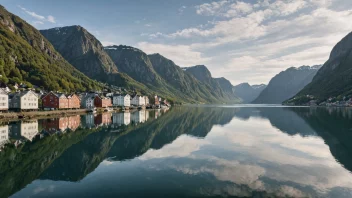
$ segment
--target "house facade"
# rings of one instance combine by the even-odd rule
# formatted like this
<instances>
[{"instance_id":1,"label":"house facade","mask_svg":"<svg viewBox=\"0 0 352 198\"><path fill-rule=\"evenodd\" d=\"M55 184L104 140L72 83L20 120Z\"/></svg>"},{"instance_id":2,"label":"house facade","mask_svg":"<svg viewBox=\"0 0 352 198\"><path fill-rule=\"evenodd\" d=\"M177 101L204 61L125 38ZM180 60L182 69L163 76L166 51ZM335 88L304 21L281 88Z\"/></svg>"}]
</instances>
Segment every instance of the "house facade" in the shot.
<instances>
[{"instance_id":1,"label":"house facade","mask_svg":"<svg viewBox=\"0 0 352 198\"><path fill-rule=\"evenodd\" d=\"M22 92L18 92L13 95L9 101L10 101L9 106L11 109L28 110L37 110L38 108L38 96L32 91L26 91Z\"/></svg>"},{"instance_id":2,"label":"house facade","mask_svg":"<svg viewBox=\"0 0 352 198\"><path fill-rule=\"evenodd\" d=\"M7 143L9 139L9 129L8 125L3 125L1 126L0 127L0 147Z\"/></svg>"},{"instance_id":3,"label":"house facade","mask_svg":"<svg viewBox=\"0 0 352 198\"><path fill-rule=\"evenodd\" d=\"M111 98L102 96L95 96L94 101L94 103L95 107L100 108L104 108L113 106L112 105L112 103Z\"/></svg>"},{"instance_id":4,"label":"house facade","mask_svg":"<svg viewBox=\"0 0 352 198\"><path fill-rule=\"evenodd\" d=\"M7 93L4 89L0 89L0 111L7 111L9 108L9 98Z\"/></svg>"},{"instance_id":5,"label":"house facade","mask_svg":"<svg viewBox=\"0 0 352 198\"><path fill-rule=\"evenodd\" d=\"M145 105L145 99L144 97L139 95L135 95L132 99L131 101L131 105L137 106L141 106Z\"/></svg>"},{"instance_id":6,"label":"house facade","mask_svg":"<svg viewBox=\"0 0 352 198\"><path fill-rule=\"evenodd\" d=\"M126 94L127 95L119 95L113 96L113 105L115 106L130 107L131 103L131 99L130 95Z\"/></svg>"},{"instance_id":7,"label":"house facade","mask_svg":"<svg viewBox=\"0 0 352 198\"><path fill-rule=\"evenodd\" d=\"M37 120L34 120L30 121L22 121L20 125L21 135L23 137L24 137L30 141L32 141L34 137L38 134L39 131L38 126L38 122Z\"/></svg>"},{"instance_id":8,"label":"house facade","mask_svg":"<svg viewBox=\"0 0 352 198\"><path fill-rule=\"evenodd\" d=\"M94 102L95 98L95 95L86 95L82 97L81 102L81 107L87 109L91 109L95 108Z\"/></svg>"},{"instance_id":9,"label":"house facade","mask_svg":"<svg viewBox=\"0 0 352 198\"><path fill-rule=\"evenodd\" d=\"M72 95L67 96L68 100L68 108L71 109L78 109L80 108L80 104L81 102L79 97L75 94L70 94Z\"/></svg>"},{"instance_id":10,"label":"house facade","mask_svg":"<svg viewBox=\"0 0 352 198\"><path fill-rule=\"evenodd\" d=\"M43 96L42 99L42 107L45 109L68 109L69 107L69 102L67 97L63 94L56 94L52 92L49 92L49 93Z\"/></svg>"},{"instance_id":11,"label":"house facade","mask_svg":"<svg viewBox=\"0 0 352 198\"><path fill-rule=\"evenodd\" d=\"M149 105L150 101L149 103L149 99L148 96L144 96L144 105Z\"/></svg>"}]
</instances>

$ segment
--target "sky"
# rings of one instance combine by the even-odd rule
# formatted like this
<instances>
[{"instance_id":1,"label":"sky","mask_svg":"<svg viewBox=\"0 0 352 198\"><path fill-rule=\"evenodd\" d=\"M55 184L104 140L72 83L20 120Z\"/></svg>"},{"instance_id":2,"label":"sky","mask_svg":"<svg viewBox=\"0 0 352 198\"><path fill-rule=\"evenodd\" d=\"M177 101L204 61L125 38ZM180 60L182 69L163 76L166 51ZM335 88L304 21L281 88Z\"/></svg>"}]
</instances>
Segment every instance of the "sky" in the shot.
<instances>
[{"instance_id":1,"label":"sky","mask_svg":"<svg viewBox=\"0 0 352 198\"><path fill-rule=\"evenodd\" d=\"M323 64L329 57L331 51L335 44L352 31L352 0L177 0L106 0L102 1L90 0L0 0L0 4L4 6L9 11L19 16L38 29L45 29L73 25L80 25L90 32L105 45L119 44L128 45L139 48L149 54L154 53L159 53L172 60L178 65L182 67L197 65L206 65L214 77L225 77L234 85L244 82L252 84L268 83L273 76L286 69L293 66L312 65Z\"/></svg>"}]
</instances>

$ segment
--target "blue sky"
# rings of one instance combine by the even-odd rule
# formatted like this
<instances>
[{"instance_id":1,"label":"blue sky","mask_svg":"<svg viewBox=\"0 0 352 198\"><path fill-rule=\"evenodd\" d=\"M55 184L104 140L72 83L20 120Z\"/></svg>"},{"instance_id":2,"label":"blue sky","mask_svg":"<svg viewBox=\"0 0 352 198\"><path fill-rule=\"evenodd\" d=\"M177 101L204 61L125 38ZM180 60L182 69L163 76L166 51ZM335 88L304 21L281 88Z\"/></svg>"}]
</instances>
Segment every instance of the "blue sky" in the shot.
<instances>
[{"instance_id":1,"label":"blue sky","mask_svg":"<svg viewBox=\"0 0 352 198\"><path fill-rule=\"evenodd\" d=\"M85 0L0 0L1 4L11 12L21 17L38 29L46 29L56 27L72 25L81 25L98 38L104 45L117 44L130 45L141 49L148 53L159 53L172 60L180 66L190 66L200 64L206 65L215 77L227 77L234 85L243 82L247 82L251 84L266 83L277 73L289 67L294 66L322 64L326 61L333 46L352 30L352 0L177 0L107 0L103 1Z\"/></svg>"}]
</instances>

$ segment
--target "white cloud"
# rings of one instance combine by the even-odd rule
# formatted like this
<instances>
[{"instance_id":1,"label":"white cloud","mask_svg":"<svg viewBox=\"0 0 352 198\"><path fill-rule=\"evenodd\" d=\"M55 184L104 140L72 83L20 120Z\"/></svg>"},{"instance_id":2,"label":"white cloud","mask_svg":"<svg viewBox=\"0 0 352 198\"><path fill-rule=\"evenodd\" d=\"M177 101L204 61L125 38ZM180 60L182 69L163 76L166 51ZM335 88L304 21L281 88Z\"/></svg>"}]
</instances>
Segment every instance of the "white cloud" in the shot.
<instances>
[{"instance_id":1,"label":"white cloud","mask_svg":"<svg viewBox=\"0 0 352 198\"><path fill-rule=\"evenodd\" d=\"M188 66L195 65L200 63L204 63L208 62L211 58L204 58L201 52L195 51L190 47L192 46L184 45L170 45L156 44L145 42L141 42L137 44L137 47L149 54L156 53L160 53L167 58L171 59L172 60L177 64L181 66Z\"/></svg>"},{"instance_id":2,"label":"white cloud","mask_svg":"<svg viewBox=\"0 0 352 198\"><path fill-rule=\"evenodd\" d=\"M188 6L181 6L178 10L178 14L182 15L185 10L187 7Z\"/></svg>"},{"instance_id":3,"label":"white cloud","mask_svg":"<svg viewBox=\"0 0 352 198\"><path fill-rule=\"evenodd\" d=\"M19 5L17 6L27 14L36 19L38 20L33 22L35 23L33 24L43 24L45 22L56 23L56 21L54 17L50 15L47 17L40 15L32 11L30 11L27 9Z\"/></svg>"},{"instance_id":4,"label":"white cloud","mask_svg":"<svg viewBox=\"0 0 352 198\"><path fill-rule=\"evenodd\" d=\"M51 23L56 23L56 21L54 17L50 15L47 17L47 21Z\"/></svg>"}]
</instances>

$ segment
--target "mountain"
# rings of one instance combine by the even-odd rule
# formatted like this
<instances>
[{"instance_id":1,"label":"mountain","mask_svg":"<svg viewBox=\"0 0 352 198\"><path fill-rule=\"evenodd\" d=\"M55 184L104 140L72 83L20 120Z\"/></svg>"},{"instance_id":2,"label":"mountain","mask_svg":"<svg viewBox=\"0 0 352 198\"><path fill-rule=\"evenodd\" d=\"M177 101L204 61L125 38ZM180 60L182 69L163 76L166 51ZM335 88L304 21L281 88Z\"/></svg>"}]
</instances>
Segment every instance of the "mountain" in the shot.
<instances>
[{"instance_id":1,"label":"mountain","mask_svg":"<svg viewBox=\"0 0 352 198\"><path fill-rule=\"evenodd\" d=\"M309 95L313 96L319 101L323 101L330 97L335 97L352 96L352 32L351 32L339 42L337 44L332 50L330 56L328 60L317 73L310 84L297 94L296 99L291 101L291 102L299 104L300 98Z\"/></svg>"},{"instance_id":2,"label":"mountain","mask_svg":"<svg viewBox=\"0 0 352 198\"><path fill-rule=\"evenodd\" d=\"M189 70L178 66L172 61L159 54L148 55L139 49L133 47L121 45L117 46L115 45L105 47L105 51L109 54L111 58L118 67L119 71L125 73L135 80L147 86L149 89L158 94L173 100L175 99L179 101L188 102L217 103L222 103L226 102L230 103L234 103L238 101L234 95L230 96L230 94L224 94L220 86L216 82L217 86L212 86L206 81L201 80L186 70ZM210 72L206 69L209 73L210 78L211 76Z\"/></svg>"},{"instance_id":3,"label":"mountain","mask_svg":"<svg viewBox=\"0 0 352 198\"><path fill-rule=\"evenodd\" d=\"M213 78L210 72L205 65L197 65L195 66L189 67L185 67L182 69L196 78L196 79L202 83L209 89L210 89L212 94L221 98L226 98L226 100L234 101L239 102L240 100L234 93L232 89L228 87L230 83L227 79L223 78Z\"/></svg>"},{"instance_id":4,"label":"mountain","mask_svg":"<svg viewBox=\"0 0 352 198\"><path fill-rule=\"evenodd\" d=\"M98 83L92 80L77 70L70 64L57 52L49 41L43 37L39 31L17 16L7 11L4 7L0 6L0 75L1 73L0 82L7 84L24 83L29 86L34 85L40 86L49 90L72 91L81 91L99 89L102 87Z\"/></svg>"},{"instance_id":5,"label":"mountain","mask_svg":"<svg viewBox=\"0 0 352 198\"><path fill-rule=\"evenodd\" d=\"M96 79L104 79L106 73L117 73L117 68L109 56L104 50L103 45L91 34L87 30L80 26L70 26L66 27L53 28L46 30L40 30L41 34L49 40L53 45L58 52L60 52L63 57L74 66L83 73L87 75L88 77Z\"/></svg>"},{"instance_id":6,"label":"mountain","mask_svg":"<svg viewBox=\"0 0 352 198\"><path fill-rule=\"evenodd\" d=\"M258 85L252 85L252 86L247 83L242 83L233 87L234 93L237 96L241 99L243 103L250 103L255 99L256 99L261 92L266 88L266 85L262 84Z\"/></svg>"},{"instance_id":7,"label":"mountain","mask_svg":"<svg viewBox=\"0 0 352 198\"><path fill-rule=\"evenodd\" d=\"M280 104L284 101L292 97L304 88L308 84L312 81L313 78L321 67L321 65L311 66L302 66L297 68L293 67L289 68L286 70L281 72L271 79L268 85L253 102L259 104Z\"/></svg>"}]
</instances>

